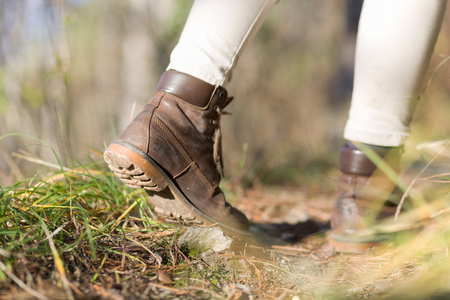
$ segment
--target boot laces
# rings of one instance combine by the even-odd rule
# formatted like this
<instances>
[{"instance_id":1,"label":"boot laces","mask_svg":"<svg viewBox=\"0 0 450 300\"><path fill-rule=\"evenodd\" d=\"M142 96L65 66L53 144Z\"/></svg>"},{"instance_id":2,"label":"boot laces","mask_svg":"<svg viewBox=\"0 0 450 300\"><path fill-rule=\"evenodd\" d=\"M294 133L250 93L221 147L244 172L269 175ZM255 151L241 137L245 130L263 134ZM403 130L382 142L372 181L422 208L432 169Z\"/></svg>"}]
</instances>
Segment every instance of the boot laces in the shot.
<instances>
[{"instance_id":1,"label":"boot laces","mask_svg":"<svg viewBox=\"0 0 450 300\"><path fill-rule=\"evenodd\" d=\"M220 124L220 119L222 115L229 115L230 113L224 111L218 106L214 108L217 114L218 115L216 120L212 120L211 124L212 124L216 127L214 135L213 148L213 157L214 163L218 166L218 170L221 174L223 178L224 174L224 169L222 151L222 136Z\"/></svg>"}]
</instances>

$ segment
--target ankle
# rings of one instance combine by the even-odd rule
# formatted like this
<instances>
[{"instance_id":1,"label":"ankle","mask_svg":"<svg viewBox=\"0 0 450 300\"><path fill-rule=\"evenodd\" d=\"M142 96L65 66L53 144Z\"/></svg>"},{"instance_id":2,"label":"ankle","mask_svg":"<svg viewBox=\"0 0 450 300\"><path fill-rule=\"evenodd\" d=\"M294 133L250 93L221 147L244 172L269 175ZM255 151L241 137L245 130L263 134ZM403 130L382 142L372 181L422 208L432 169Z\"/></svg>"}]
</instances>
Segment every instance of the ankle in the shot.
<instances>
[{"instance_id":1,"label":"ankle","mask_svg":"<svg viewBox=\"0 0 450 300\"><path fill-rule=\"evenodd\" d=\"M164 72L157 87L157 91L163 91L174 95L193 105L200 107L206 107L215 91L216 87L202 80L188 74L173 70L169 70ZM226 93L225 89L221 89Z\"/></svg>"},{"instance_id":2,"label":"ankle","mask_svg":"<svg viewBox=\"0 0 450 300\"><path fill-rule=\"evenodd\" d=\"M385 153L396 147L387 146L383 146L371 144L361 143L362 142L347 141L347 147L353 149L361 150L359 145L363 145L363 147L367 147L379 154Z\"/></svg>"}]
</instances>

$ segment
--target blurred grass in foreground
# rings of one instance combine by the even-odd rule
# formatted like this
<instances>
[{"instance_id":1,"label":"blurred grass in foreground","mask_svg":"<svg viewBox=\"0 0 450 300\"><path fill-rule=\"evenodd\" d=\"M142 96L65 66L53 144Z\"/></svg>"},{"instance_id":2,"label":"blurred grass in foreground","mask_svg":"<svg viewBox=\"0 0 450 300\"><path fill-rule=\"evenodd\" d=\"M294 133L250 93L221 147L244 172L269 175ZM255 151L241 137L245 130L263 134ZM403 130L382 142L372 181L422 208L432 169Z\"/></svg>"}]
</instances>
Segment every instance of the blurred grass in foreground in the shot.
<instances>
[{"instance_id":1,"label":"blurred grass in foreground","mask_svg":"<svg viewBox=\"0 0 450 300\"><path fill-rule=\"evenodd\" d=\"M438 299L450 296L450 258L449 254L450 236L449 173L429 175L430 169L420 173L421 177L414 180L418 185L411 188L426 198L426 202L413 203L414 210L400 214L398 220L388 220L369 230L374 234L389 233L394 237L387 244L364 254L334 254L326 252L326 241L321 233L295 245L266 249L271 255L271 261L244 255L217 254L217 262L234 256L244 267L239 273L226 265L206 263L198 252L177 246L176 240L184 230L184 226L161 223L146 206L146 194L141 190L131 190L123 186L106 170L103 162L99 163L101 153L94 151L92 162L72 169L59 165L60 171L43 173L0 189L0 299L8 299L6 295L12 291L22 291L40 299L61 297L65 299L73 299L94 294L105 300L114 292L126 298L132 289L133 296L145 295L145 288L150 286L160 292L151 295L163 298L180 297L227 299L230 287L241 284L253 288L249 293L256 298L276 297L287 300L297 295L301 299L379 298L388 299ZM170 273L172 279L164 282L160 272ZM44 163L33 157L34 162ZM435 154L432 162L438 161Z\"/></svg>"}]
</instances>

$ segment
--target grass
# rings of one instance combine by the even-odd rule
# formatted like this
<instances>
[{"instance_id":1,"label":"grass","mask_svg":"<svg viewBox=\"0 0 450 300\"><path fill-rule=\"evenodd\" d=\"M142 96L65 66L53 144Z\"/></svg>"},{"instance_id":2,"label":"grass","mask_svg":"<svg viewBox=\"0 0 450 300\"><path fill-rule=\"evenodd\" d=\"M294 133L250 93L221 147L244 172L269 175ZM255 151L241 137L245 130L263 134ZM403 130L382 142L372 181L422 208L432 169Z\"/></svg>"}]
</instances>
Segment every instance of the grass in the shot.
<instances>
[{"instance_id":1,"label":"grass","mask_svg":"<svg viewBox=\"0 0 450 300\"><path fill-rule=\"evenodd\" d=\"M43 280L54 279L63 286L69 299L72 294L67 274L81 269L77 265L84 265L91 283L101 282L100 274L108 264L108 257L120 255L124 259L130 260L133 267L148 266L144 259L147 255L154 256L158 266L167 261L164 257L160 259L150 248L165 249L172 246L171 237L183 229L178 227L159 223L141 212L146 208L145 194L140 190L131 190L124 187L115 180L106 170L95 163L74 169L56 172L42 179L35 178L16 183L12 187L1 187L0 222L1 267L0 276L3 282L2 286L11 281L23 286L27 268L16 269L18 264L26 265L34 261L52 261L52 265L41 269L38 274ZM127 243L137 245L146 253L123 252L119 245ZM139 235L151 234L156 240L148 239L144 242L140 241ZM136 217L129 213L133 208L137 213ZM19 272L19 276L13 276L15 270ZM27 282L27 287L37 283Z\"/></svg>"},{"instance_id":2,"label":"grass","mask_svg":"<svg viewBox=\"0 0 450 300\"><path fill-rule=\"evenodd\" d=\"M427 182L427 187L414 191L428 200L411 203L415 210L400 215L398 219L385 221L370 229L369 234L392 233L392 238L384 245L364 254L336 254L328 249L324 233L319 233L289 245L276 246L264 245L264 257L239 251L215 253L206 249L194 249L178 243L179 237L187 230L184 226L166 223L155 215L146 200L147 194L142 190L133 190L122 185L109 171L101 160L93 159L91 163L73 168L62 167L43 176L20 181L0 188L0 299L22 298L27 299L126 299L130 298L201 299L239 299L243 297L262 299L290 299L295 296L301 299L342 299L362 297L376 299L437 299L449 297L450 291L447 280L450 276L450 216L448 186L448 174L431 175L421 169L413 183Z\"/></svg>"}]
</instances>

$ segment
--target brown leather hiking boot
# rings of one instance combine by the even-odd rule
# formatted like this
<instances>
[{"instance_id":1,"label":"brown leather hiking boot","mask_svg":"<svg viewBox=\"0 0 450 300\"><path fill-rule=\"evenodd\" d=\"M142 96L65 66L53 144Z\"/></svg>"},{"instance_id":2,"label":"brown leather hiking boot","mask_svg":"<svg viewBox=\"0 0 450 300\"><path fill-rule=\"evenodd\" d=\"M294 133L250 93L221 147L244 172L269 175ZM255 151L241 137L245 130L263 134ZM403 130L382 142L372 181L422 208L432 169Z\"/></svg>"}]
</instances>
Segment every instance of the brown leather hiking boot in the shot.
<instances>
[{"instance_id":1,"label":"brown leather hiking boot","mask_svg":"<svg viewBox=\"0 0 450 300\"><path fill-rule=\"evenodd\" d=\"M117 140L113 142L104 153L104 158L112 171L128 186L146 189L151 196L150 200L159 210L172 213L176 216L191 217L208 224L217 224L231 231L246 234L250 224L244 214L227 203L219 185L221 177L217 169L217 164L222 164L221 155L221 140L219 123L223 108L231 101L223 87L216 87L187 74L171 70L164 73L152 98L144 107L143 111L134 119Z\"/></svg>"},{"instance_id":2,"label":"brown leather hiking boot","mask_svg":"<svg viewBox=\"0 0 450 300\"><path fill-rule=\"evenodd\" d=\"M373 225L374 221L393 215L395 212L395 207L390 207L385 205L397 184L393 181L370 160L363 152L352 145L352 147L347 146L343 146L340 151L340 166L341 174L339 182L338 195L333 208L331 219L331 230L329 234L329 240L337 252L361 252L366 250L382 241L386 238L382 236L367 236L361 235L361 232ZM398 174L400 162L400 148L381 147L373 151Z\"/></svg>"}]
</instances>

